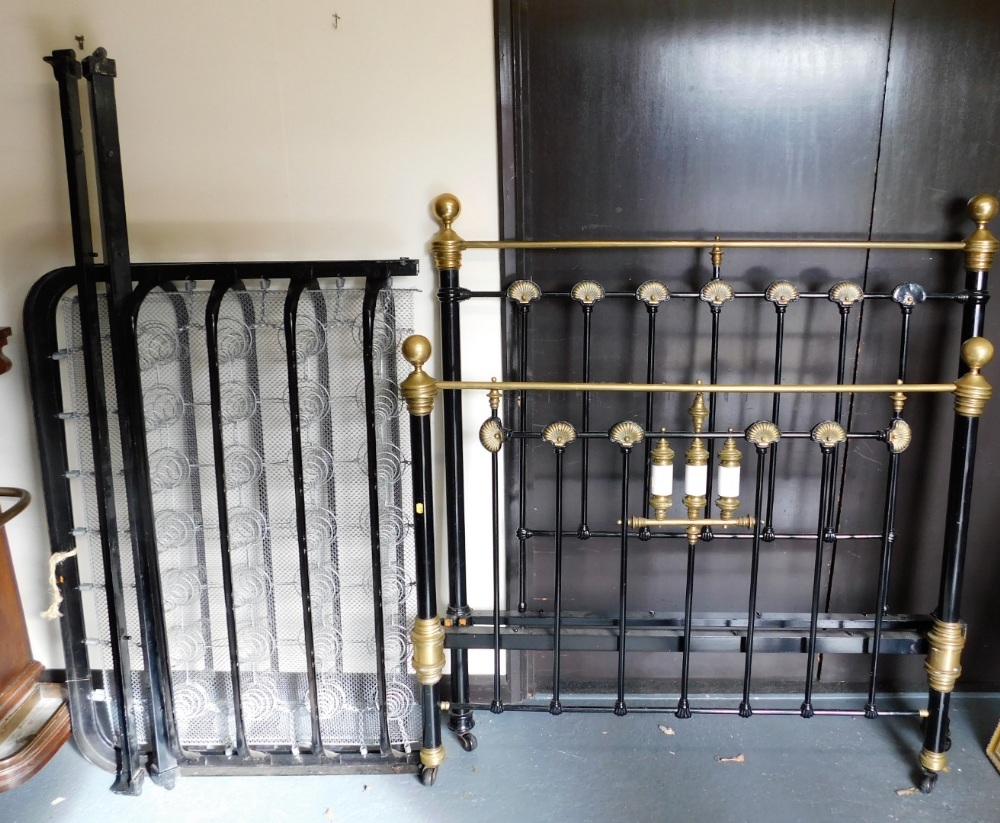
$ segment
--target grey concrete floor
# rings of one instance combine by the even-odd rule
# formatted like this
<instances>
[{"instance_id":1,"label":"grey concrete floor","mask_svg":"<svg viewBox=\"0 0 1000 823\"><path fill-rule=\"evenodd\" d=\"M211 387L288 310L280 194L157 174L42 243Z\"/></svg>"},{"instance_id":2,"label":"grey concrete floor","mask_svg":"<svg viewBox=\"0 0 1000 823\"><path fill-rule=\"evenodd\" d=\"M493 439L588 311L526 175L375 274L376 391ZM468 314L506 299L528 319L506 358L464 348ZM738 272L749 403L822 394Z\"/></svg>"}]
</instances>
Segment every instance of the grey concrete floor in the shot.
<instances>
[{"instance_id":1,"label":"grey concrete floor","mask_svg":"<svg viewBox=\"0 0 1000 823\"><path fill-rule=\"evenodd\" d=\"M112 777L88 763L68 745L32 782L0 796L0 823L138 820L144 823L203 821L314 821L320 823L384 820L429 821L764 821L938 821L988 823L1000 820L1000 776L983 752L1000 716L1000 695L958 695L953 703L950 766L931 795L896 793L914 786L920 737L915 718L831 718L699 716L681 722L669 714L600 715L515 713L477 715L478 750L466 754L449 734L446 738L447 758L433 787L423 787L415 776L235 777L181 777L170 792L147 782L140 797L117 797L108 790ZM823 696L823 706L858 705L858 698ZM795 705L793 697L758 698L756 706ZM717 760L743 754L743 763ZM909 707L919 707L923 699L914 695Z\"/></svg>"}]
</instances>

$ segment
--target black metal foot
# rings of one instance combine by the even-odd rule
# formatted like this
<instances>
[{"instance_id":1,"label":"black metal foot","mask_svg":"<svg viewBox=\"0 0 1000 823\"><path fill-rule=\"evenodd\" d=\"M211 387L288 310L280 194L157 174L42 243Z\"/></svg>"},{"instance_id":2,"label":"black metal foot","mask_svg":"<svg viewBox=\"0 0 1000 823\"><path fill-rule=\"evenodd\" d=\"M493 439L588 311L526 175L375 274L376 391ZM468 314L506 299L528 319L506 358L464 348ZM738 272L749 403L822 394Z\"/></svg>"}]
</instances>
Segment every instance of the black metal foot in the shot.
<instances>
[{"instance_id":1,"label":"black metal foot","mask_svg":"<svg viewBox=\"0 0 1000 823\"><path fill-rule=\"evenodd\" d=\"M801 716L808 719L814 716L814 710L811 702L804 702L801 707L800 712Z\"/></svg>"},{"instance_id":2,"label":"black metal foot","mask_svg":"<svg viewBox=\"0 0 1000 823\"><path fill-rule=\"evenodd\" d=\"M494 700L491 704L490 711L494 714L499 714L503 713L504 709L504 705L502 701L498 700Z\"/></svg>"},{"instance_id":3,"label":"black metal foot","mask_svg":"<svg viewBox=\"0 0 1000 823\"><path fill-rule=\"evenodd\" d=\"M477 738L470 732L466 732L457 735L457 738L464 751L469 752L474 751L478 744Z\"/></svg>"},{"instance_id":4,"label":"black metal foot","mask_svg":"<svg viewBox=\"0 0 1000 823\"><path fill-rule=\"evenodd\" d=\"M937 772L927 770L923 770L923 774L919 788L922 793L927 794L932 792L936 784L938 776Z\"/></svg>"},{"instance_id":5,"label":"black metal foot","mask_svg":"<svg viewBox=\"0 0 1000 823\"><path fill-rule=\"evenodd\" d=\"M622 717L627 714L627 708L624 701L616 701L614 709L614 714L617 716Z\"/></svg>"},{"instance_id":6,"label":"black metal foot","mask_svg":"<svg viewBox=\"0 0 1000 823\"><path fill-rule=\"evenodd\" d=\"M692 715L687 699L681 699L679 702L675 712L675 716L680 719L690 719Z\"/></svg>"},{"instance_id":7,"label":"black metal foot","mask_svg":"<svg viewBox=\"0 0 1000 823\"><path fill-rule=\"evenodd\" d=\"M739 709L739 716L743 718L750 718L752 715L752 710L748 702L741 702Z\"/></svg>"},{"instance_id":8,"label":"black metal foot","mask_svg":"<svg viewBox=\"0 0 1000 823\"><path fill-rule=\"evenodd\" d=\"M865 708L865 717L868 719L873 719L878 717L877 711L874 705L869 703Z\"/></svg>"},{"instance_id":9,"label":"black metal foot","mask_svg":"<svg viewBox=\"0 0 1000 823\"><path fill-rule=\"evenodd\" d=\"M436 780L438 766L432 767L423 767L420 773L420 781L425 786L433 786Z\"/></svg>"},{"instance_id":10,"label":"black metal foot","mask_svg":"<svg viewBox=\"0 0 1000 823\"><path fill-rule=\"evenodd\" d=\"M563 708L561 702L557 700L550 701L550 706L549 711L551 715L558 716L563 712Z\"/></svg>"}]
</instances>

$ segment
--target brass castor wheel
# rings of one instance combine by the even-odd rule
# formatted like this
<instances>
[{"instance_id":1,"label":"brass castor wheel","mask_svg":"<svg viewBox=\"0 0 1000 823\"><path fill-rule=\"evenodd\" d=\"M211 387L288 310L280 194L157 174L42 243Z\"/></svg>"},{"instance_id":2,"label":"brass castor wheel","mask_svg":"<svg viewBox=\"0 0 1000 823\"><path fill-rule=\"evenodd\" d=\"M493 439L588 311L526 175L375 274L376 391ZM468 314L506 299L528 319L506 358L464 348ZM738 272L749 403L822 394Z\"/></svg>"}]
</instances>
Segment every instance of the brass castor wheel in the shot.
<instances>
[{"instance_id":1,"label":"brass castor wheel","mask_svg":"<svg viewBox=\"0 0 1000 823\"><path fill-rule=\"evenodd\" d=\"M420 780L423 785L429 787L434 785L436 778L438 769L437 765L432 767L423 767L420 773Z\"/></svg>"},{"instance_id":2,"label":"brass castor wheel","mask_svg":"<svg viewBox=\"0 0 1000 823\"><path fill-rule=\"evenodd\" d=\"M931 793L936 784L938 776L937 772L929 771L925 770L922 777L919 788L922 793L927 794Z\"/></svg>"},{"instance_id":3,"label":"brass castor wheel","mask_svg":"<svg viewBox=\"0 0 1000 823\"><path fill-rule=\"evenodd\" d=\"M477 748L478 742L474 734L470 732L457 734L458 741L465 752L472 752Z\"/></svg>"}]
</instances>

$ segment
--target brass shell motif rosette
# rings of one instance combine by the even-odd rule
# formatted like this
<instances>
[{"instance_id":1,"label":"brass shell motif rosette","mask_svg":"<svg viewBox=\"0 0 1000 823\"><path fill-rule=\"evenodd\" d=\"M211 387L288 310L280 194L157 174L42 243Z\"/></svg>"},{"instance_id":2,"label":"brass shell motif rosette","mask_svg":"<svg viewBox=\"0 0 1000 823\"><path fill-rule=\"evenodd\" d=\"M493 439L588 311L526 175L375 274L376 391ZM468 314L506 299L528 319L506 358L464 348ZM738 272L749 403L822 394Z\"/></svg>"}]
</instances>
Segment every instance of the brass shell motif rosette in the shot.
<instances>
[{"instance_id":1,"label":"brass shell motif rosette","mask_svg":"<svg viewBox=\"0 0 1000 823\"><path fill-rule=\"evenodd\" d=\"M480 441L483 447L488 451L492 453L496 453L500 451L505 441L505 433L499 419L491 417L486 420L482 425L479 432Z\"/></svg>"},{"instance_id":2,"label":"brass shell motif rosette","mask_svg":"<svg viewBox=\"0 0 1000 823\"><path fill-rule=\"evenodd\" d=\"M571 292L571 298L586 306L590 306L604 299L605 295L605 290L603 286L596 281L590 280L579 281L572 289Z\"/></svg>"},{"instance_id":3,"label":"brass shell motif rosette","mask_svg":"<svg viewBox=\"0 0 1000 823\"><path fill-rule=\"evenodd\" d=\"M897 454L905 451L912 441L912 430L908 423L901 419L896 419L892 424L886 433L886 442L891 452Z\"/></svg>"},{"instance_id":4,"label":"brass shell motif rosette","mask_svg":"<svg viewBox=\"0 0 1000 823\"><path fill-rule=\"evenodd\" d=\"M550 424L543 430L542 438L556 449L564 448L576 440L576 430L570 423L563 421L557 421Z\"/></svg>"},{"instance_id":5,"label":"brass shell motif rosette","mask_svg":"<svg viewBox=\"0 0 1000 823\"><path fill-rule=\"evenodd\" d=\"M412 663L419 682L423 685L434 685L440 681L445 663L444 648L445 631L438 618L416 618L411 634L413 650Z\"/></svg>"},{"instance_id":6,"label":"brass shell motif rosette","mask_svg":"<svg viewBox=\"0 0 1000 823\"><path fill-rule=\"evenodd\" d=\"M508 299L517 304L522 305L528 305L541 297L541 292L539 287L531 281L527 280L518 280L510 284L506 292Z\"/></svg>"},{"instance_id":7,"label":"brass shell motif rosette","mask_svg":"<svg viewBox=\"0 0 1000 823\"><path fill-rule=\"evenodd\" d=\"M851 281L843 281L834 285L828 292L828 299L837 304L842 308L848 309L852 306L862 301L864 297L863 291L859 285Z\"/></svg>"},{"instance_id":8,"label":"brass shell motif rosette","mask_svg":"<svg viewBox=\"0 0 1000 823\"><path fill-rule=\"evenodd\" d=\"M815 426L811 433L811 439L822 447L829 449L834 448L837 444L847 441L846 433L843 427L839 424L833 421L824 421Z\"/></svg>"},{"instance_id":9,"label":"brass shell motif rosette","mask_svg":"<svg viewBox=\"0 0 1000 823\"><path fill-rule=\"evenodd\" d=\"M670 300L670 294L668 289L661 281L649 280L641 284L637 289L635 294L636 299L644 303L648 306L657 306Z\"/></svg>"},{"instance_id":10,"label":"brass shell motif rosette","mask_svg":"<svg viewBox=\"0 0 1000 823\"><path fill-rule=\"evenodd\" d=\"M717 307L721 306L725 303L734 299L735 293L731 285L721 280L712 280L701 289L699 296L701 300L713 306Z\"/></svg>"},{"instance_id":11,"label":"brass shell motif rosette","mask_svg":"<svg viewBox=\"0 0 1000 823\"><path fill-rule=\"evenodd\" d=\"M781 306L786 306L795 301L799 298L799 290L794 284L788 281L777 281L769 285L765 293L765 298L776 305Z\"/></svg>"},{"instance_id":12,"label":"brass shell motif rosette","mask_svg":"<svg viewBox=\"0 0 1000 823\"><path fill-rule=\"evenodd\" d=\"M774 423L767 421L759 421L752 424L747 429L745 433L746 439L759 448L765 449L780 440L781 434L780 430Z\"/></svg>"},{"instance_id":13,"label":"brass shell motif rosette","mask_svg":"<svg viewBox=\"0 0 1000 823\"><path fill-rule=\"evenodd\" d=\"M610 440L623 448L631 448L644 439L644 431L638 424L633 421L623 421L613 426L609 433Z\"/></svg>"}]
</instances>

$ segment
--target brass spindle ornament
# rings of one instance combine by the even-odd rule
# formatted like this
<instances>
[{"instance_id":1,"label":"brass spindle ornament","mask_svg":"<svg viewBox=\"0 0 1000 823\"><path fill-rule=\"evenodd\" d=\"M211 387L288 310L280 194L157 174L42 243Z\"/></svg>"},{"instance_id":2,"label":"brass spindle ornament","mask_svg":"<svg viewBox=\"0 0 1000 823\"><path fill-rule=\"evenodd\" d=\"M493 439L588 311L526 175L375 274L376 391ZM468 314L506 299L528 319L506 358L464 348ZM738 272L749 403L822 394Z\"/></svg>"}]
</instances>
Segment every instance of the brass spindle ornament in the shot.
<instances>
[{"instance_id":1,"label":"brass spindle ornament","mask_svg":"<svg viewBox=\"0 0 1000 823\"><path fill-rule=\"evenodd\" d=\"M651 453L650 486L650 505L653 511L655 520L665 520L672 505L673 467L675 455L666 438L659 438Z\"/></svg>"},{"instance_id":2,"label":"brass spindle ornament","mask_svg":"<svg viewBox=\"0 0 1000 823\"><path fill-rule=\"evenodd\" d=\"M736 446L735 439L729 436L725 441L722 449L719 454L719 462L717 478L717 486L719 494L716 503L723 521L731 521L740 505L739 495L740 491L740 469L742 454Z\"/></svg>"},{"instance_id":3,"label":"brass spindle ornament","mask_svg":"<svg viewBox=\"0 0 1000 823\"><path fill-rule=\"evenodd\" d=\"M685 484L684 504L687 508L689 519L694 520L707 507L707 485L709 454L701 437L695 437L686 453ZM708 415L703 392L697 392L688 412L692 419L693 430L696 434L701 433ZM700 527L693 524L686 529L689 544L696 544L700 534Z\"/></svg>"}]
</instances>

